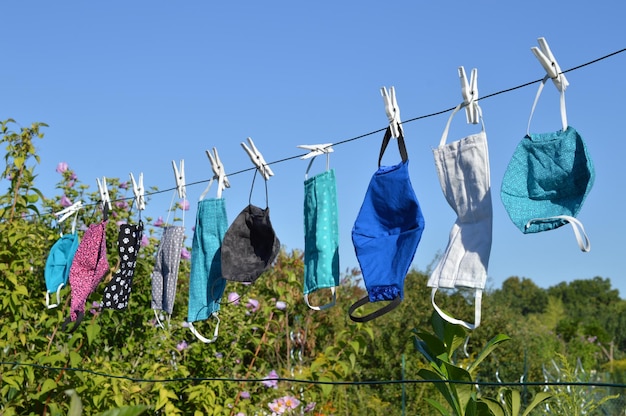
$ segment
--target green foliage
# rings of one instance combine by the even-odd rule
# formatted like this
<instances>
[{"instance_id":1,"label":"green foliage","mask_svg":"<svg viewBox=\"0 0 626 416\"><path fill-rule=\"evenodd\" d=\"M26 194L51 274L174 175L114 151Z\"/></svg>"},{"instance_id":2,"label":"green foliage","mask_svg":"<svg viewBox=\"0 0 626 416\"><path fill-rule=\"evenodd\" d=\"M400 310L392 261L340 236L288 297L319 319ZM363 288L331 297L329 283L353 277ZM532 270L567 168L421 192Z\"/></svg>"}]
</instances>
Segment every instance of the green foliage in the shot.
<instances>
[{"instance_id":1,"label":"green foliage","mask_svg":"<svg viewBox=\"0 0 626 416\"><path fill-rule=\"evenodd\" d=\"M350 305L365 294L358 270L345 270L335 307L319 312L310 310L302 300L303 259L301 251L281 251L274 266L251 286L228 282L220 313L220 335L213 345L196 341L185 323L189 285L190 262L182 258L172 321L163 328L157 327L151 305L151 275L162 229L153 218L143 218L146 239L140 250L128 309L120 312L99 307L105 280L87 300L84 320L72 334L61 329L69 313L70 287L61 290L63 302L58 308L46 309L44 272L46 258L53 243L71 226L69 220L59 226L49 214L81 199L86 207L77 216L77 230L101 220L97 192L92 192L69 166L59 163L57 195L45 197L35 186L38 157L34 144L45 124L37 122L26 128L16 128L14 120L0 122L0 140L5 148L5 165L0 179L7 189L0 193L0 322L0 415L126 415L150 412L168 415L271 414L272 406L291 405L293 414L365 414L372 415L411 414L430 415L462 410L463 414L486 414L494 405L485 398L500 392L512 405L501 407L508 416L516 413L517 392L484 388L477 392L471 380L493 380L497 371L504 379L542 379L541 366L559 352L582 360L586 368L600 368L602 364L622 357L626 331L626 308L603 279L591 281L590 288L578 283L544 291L523 278L512 293L484 293L483 322L465 345L466 333L441 322L432 322L427 273L412 270L405 279L405 299L398 308L368 324L355 324L346 313ZM118 222L138 222L128 183L115 178L106 178L113 205L106 230L108 257L112 274L116 270ZM438 295L443 306L457 317L473 314L471 298L456 292ZM348 385L331 384L338 381L413 380L422 375L441 378L442 383L400 383ZM430 321L434 332L417 332L417 344L430 360L401 360L413 352L411 329L425 327ZM534 290L530 300L548 295L545 306L540 302L528 309L510 301L529 288ZM557 327L569 317L578 322L568 340L558 335ZM193 323L201 333L212 334L214 320ZM511 337L506 349L493 350L505 339L496 333L508 333ZM617 361L609 369L616 378L626 373ZM258 381L268 377L307 380L303 383L271 380ZM568 292L582 288L588 298L578 298ZM571 302L584 302L584 314L573 313L577 306ZM531 398L523 391L520 402L528 408ZM315 294L321 305L329 294ZM179 205L172 214L176 223L181 211ZM464 380L469 384L449 384L446 380ZM433 399L446 392L443 405ZM460 353L462 347L470 351L471 359ZM603 314L613 314L610 324Z\"/></svg>"}]
</instances>

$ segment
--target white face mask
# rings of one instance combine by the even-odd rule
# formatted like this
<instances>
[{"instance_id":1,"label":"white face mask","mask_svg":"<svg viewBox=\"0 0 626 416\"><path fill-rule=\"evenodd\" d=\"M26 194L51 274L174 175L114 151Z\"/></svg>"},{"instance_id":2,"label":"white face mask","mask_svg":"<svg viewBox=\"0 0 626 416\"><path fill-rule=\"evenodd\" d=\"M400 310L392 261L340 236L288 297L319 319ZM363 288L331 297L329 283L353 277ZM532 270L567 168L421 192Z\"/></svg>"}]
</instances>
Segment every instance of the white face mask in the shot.
<instances>
[{"instance_id":1,"label":"white face mask","mask_svg":"<svg viewBox=\"0 0 626 416\"><path fill-rule=\"evenodd\" d=\"M428 286L432 288L432 302L435 309L443 318L452 323L461 325L469 329L474 329L480 325L482 292L485 288L488 264L492 241L492 221L493 217L490 178L490 170L487 141L484 129L479 133L446 145L449 126L453 116L462 106L458 106L451 115L444 131L439 147L433 150L434 158L441 187L446 199L458 217L451 230L447 248L428 281ZM471 324L451 317L442 311L435 303L435 295L438 288L469 288L475 290L475 323Z\"/></svg>"}]
</instances>

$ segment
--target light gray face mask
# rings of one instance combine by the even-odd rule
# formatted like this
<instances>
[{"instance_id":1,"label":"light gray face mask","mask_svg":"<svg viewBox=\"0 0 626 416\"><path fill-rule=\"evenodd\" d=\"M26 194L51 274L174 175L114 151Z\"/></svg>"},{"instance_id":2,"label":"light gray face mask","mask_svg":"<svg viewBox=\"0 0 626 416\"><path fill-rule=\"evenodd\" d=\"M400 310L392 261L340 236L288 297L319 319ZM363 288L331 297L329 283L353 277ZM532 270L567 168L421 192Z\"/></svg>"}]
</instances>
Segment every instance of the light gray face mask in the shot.
<instances>
[{"instance_id":1,"label":"light gray face mask","mask_svg":"<svg viewBox=\"0 0 626 416\"><path fill-rule=\"evenodd\" d=\"M480 326L482 293L485 287L492 240L492 203L490 181L490 169L486 134L483 125L480 133L446 144L450 124L453 117L462 105L455 108L446 125L439 147L433 150L436 168L442 190L447 201L458 217L452 227L447 248L428 281L428 286L432 288L432 303L436 311L449 322L473 329ZM435 295L438 288L467 288L475 290L475 320L474 325L452 317L440 310L435 301ZM482 114L480 118L482 124Z\"/></svg>"}]
</instances>

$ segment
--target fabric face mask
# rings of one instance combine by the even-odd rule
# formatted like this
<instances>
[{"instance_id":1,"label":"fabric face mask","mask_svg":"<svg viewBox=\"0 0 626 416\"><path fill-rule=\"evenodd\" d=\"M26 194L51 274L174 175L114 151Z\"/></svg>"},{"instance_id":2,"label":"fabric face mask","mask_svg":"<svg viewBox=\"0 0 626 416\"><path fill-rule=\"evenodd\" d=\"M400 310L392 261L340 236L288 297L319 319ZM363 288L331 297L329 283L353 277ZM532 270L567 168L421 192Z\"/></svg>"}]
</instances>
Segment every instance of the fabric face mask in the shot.
<instances>
[{"instance_id":1,"label":"fabric face mask","mask_svg":"<svg viewBox=\"0 0 626 416\"><path fill-rule=\"evenodd\" d=\"M339 284L339 261L338 244L339 240L337 198L336 183L334 171L331 169L305 180L304 217L305 240L304 261L304 298L307 305L314 310L321 310L329 308L335 304L336 296L336 288ZM330 303L320 306L312 306L309 301L309 294L322 289L330 289L333 299Z\"/></svg>"},{"instance_id":2,"label":"fabric face mask","mask_svg":"<svg viewBox=\"0 0 626 416\"><path fill-rule=\"evenodd\" d=\"M400 164L393 166L380 166L383 154L391 137L391 132L388 128L384 137L379 158L379 168L372 177L363 202L352 231L352 238L357 258L360 265L368 295L352 305L349 310L349 317L356 322L367 322L390 311L399 305L404 296L404 280L412 262L424 228L424 219L409 177L407 153L402 135L397 139L402 159ZM365 316L354 316L352 312L368 302L391 301L389 304Z\"/></svg>"},{"instance_id":3,"label":"fabric face mask","mask_svg":"<svg viewBox=\"0 0 626 416\"><path fill-rule=\"evenodd\" d=\"M78 247L71 266L69 280L71 288L71 306L70 317L71 321L77 321L74 330L84 315L85 304L88 296L95 290L104 276L109 270L106 251L106 240L105 231L108 220L97 224L93 224L86 230Z\"/></svg>"},{"instance_id":4,"label":"fabric face mask","mask_svg":"<svg viewBox=\"0 0 626 416\"><path fill-rule=\"evenodd\" d=\"M165 311L170 317L173 311L181 255L184 239L184 226L169 226L164 228L163 233L156 256L154 268L151 276L152 286L152 299L151 306L155 313L159 310Z\"/></svg>"},{"instance_id":5,"label":"fabric face mask","mask_svg":"<svg viewBox=\"0 0 626 416\"><path fill-rule=\"evenodd\" d=\"M58 306L60 302L60 291L67 283L69 278L70 270L73 260L79 244L79 239L76 233L62 235L52 247L48 256L45 267L44 274L47 289L46 294L46 304L48 308L53 308ZM56 304L50 304L49 299L50 294L56 292Z\"/></svg>"},{"instance_id":6,"label":"fabric face mask","mask_svg":"<svg viewBox=\"0 0 626 416\"><path fill-rule=\"evenodd\" d=\"M118 248L120 260L119 267L112 279L105 287L102 304L104 308L122 310L127 308L132 288L132 282L135 270L136 262L142 237L143 229L143 224L141 221L138 225L128 224L121 224L118 239Z\"/></svg>"},{"instance_id":7,"label":"fabric face mask","mask_svg":"<svg viewBox=\"0 0 626 416\"><path fill-rule=\"evenodd\" d=\"M428 286L432 288L431 302L441 317L454 324L462 325L470 330L480 326L482 292L485 287L492 240L492 230L493 214L490 181L490 169L487 140L483 125L480 133L446 145L446 141L451 120L462 105L458 105L452 113L445 128L439 147L432 150L441 187L448 203L457 215L457 219L452 227L447 247L429 279ZM440 309L435 302L435 294L438 288L469 288L475 290L475 319L473 324L451 317Z\"/></svg>"},{"instance_id":8,"label":"fabric face mask","mask_svg":"<svg viewBox=\"0 0 626 416\"><path fill-rule=\"evenodd\" d=\"M223 198L199 200L195 228L192 245L191 268L189 287L188 321L192 332L197 338L206 343L214 342L217 338L219 327L219 319L217 313L220 309L220 302L227 282L222 276L221 246L228 226L225 202ZM213 338L209 339L199 334L193 325L195 321L207 320L211 315L217 320Z\"/></svg>"},{"instance_id":9,"label":"fabric face mask","mask_svg":"<svg viewBox=\"0 0 626 416\"><path fill-rule=\"evenodd\" d=\"M593 185L595 177L595 170L586 146L580 134L572 127L567 125L565 111L564 92L561 91L561 110L563 129L556 132L540 134L527 134L518 145L506 170L501 187L501 200L513 223L525 234L551 230L567 224L571 224L580 249L585 252L590 251L590 243L581 222L576 217ZM537 94L531 113L531 118L542 88L545 78Z\"/></svg>"},{"instance_id":10,"label":"fabric face mask","mask_svg":"<svg viewBox=\"0 0 626 416\"><path fill-rule=\"evenodd\" d=\"M221 251L222 273L224 279L232 281L249 283L253 282L265 271L270 268L280 249L280 242L273 229L270 219L268 207L263 209L250 204L241 211L225 233ZM267 203L267 181L265 181L266 193L266 205Z\"/></svg>"}]
</instances>

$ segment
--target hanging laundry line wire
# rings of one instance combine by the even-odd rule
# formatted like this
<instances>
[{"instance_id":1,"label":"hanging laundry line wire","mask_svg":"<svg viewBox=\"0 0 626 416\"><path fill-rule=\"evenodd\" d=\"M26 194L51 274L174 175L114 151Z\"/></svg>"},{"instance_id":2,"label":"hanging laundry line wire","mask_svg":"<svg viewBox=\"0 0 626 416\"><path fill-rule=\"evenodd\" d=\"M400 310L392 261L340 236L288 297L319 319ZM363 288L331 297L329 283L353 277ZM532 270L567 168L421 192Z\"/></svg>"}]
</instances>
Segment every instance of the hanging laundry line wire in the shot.
<instances>
[{"instance_id":1,"label":"hanging laundry line wire","mask_svg":"<svg viewBox=\"0 0 626 416\"><path fill-rule=\"evenodd\" d=\"M543 77L535 80L479 97L478 101L483 100L524 88L543 81ZM562 71L560 74L571 72L596 63L622 53L626 52L626 48L614 52ZM337 146L362 139L369 136L386 131L386 127L380 129L339 141L328 146ZM406 124L420 120L444 114L454 110L456 105L446 109L423 115L402 121L401 124ZM267 165L274 165L301 158L307 153L303 153L268 162ZM146 197L173 191L178 188L172 187L166 189L149 192L144 193ZM227 176L235 176L246 172L253 171L257 167L252 167L225 174ZM193 186L207 183L212 179L205 179L186 184L186 186ZM123 198L119 198L111 202L125 201L134 199L134 197L127 197ZM84 207L95 206L98 202L90 204L85 204ZM52 215L55 214L51 211L40 215Z\"/></svg>"},{"instance_id":2,"label":"hanging laundry line wire","mask_svg":"<svg viewBox=\"0 0 626 416\"><path fill-rule=\"evenodd\" d=\"M336 385L334 386L346 385L363 386L368 385L373 386L377 385L404 384L432 384L448 383L453 384L498 387L508 386L513 387L527 387L532 386L536 387L555 386L590 387L617 388L626 389L626 384L620 383L586 382L565 382L561 381L527 382L488 381L446 380L436 379L432 380L420 379L386 380L346 381L326 381L279 377L272 377L271 380L296 384ZM213 381L225 383L258 383L267 382L267 378L200 377L143 378L126 375L118 375L77 367L59 367L13 361L0 361L0 365L5 365L35 368L50 371L59 371L80 372L113 379L121 379L137 383L164 383L192 381L196 382Z\"/></svg>"}]
</instances>

